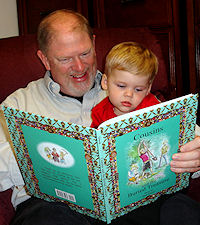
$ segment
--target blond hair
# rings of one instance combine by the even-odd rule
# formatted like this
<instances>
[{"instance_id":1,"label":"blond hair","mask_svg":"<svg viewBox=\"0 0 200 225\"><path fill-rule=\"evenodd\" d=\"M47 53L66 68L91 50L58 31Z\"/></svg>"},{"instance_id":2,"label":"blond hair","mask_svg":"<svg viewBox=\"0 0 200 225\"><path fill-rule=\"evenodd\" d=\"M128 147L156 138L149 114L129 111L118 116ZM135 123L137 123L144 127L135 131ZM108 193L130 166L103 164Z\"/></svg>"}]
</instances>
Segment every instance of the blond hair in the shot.
<instances>
[{"instance_id":1,"label":"blond hair","mask_svg":"<svg viewBox=\"0 0 200 225\"><path fill-rule=\"evenodd\" d=\"M92 29L89 24L88 20L82 15L79 13L72 10L62 9L61 10L57 10L51 13L44 18L40 23L38 27L37 37L39 48L39 49L45 53L48 49L49 44L51 39L52 39L53 35L56 35L55 26L56 28L56 22L60 23L66 23L68 26L68 29L75 30L79 29L84 31L87 32L91 40L93 40L93 33ZM71 24L70 24L70 21L72 21ZM53 27L54 24L55 27ZM72 25L73 26L68 25Z\"/></svg>"},{"instance_id":2,"label":"blond hair","mask_svg":"<svg viewBox=\"0 0 200 225\"><path fill-rule=\"evenodd\" d=\"M135 42L123 42L121 43L116 45L111 49L106 58L105 70L105 74L108 76L114 69L126 71L135 75L144 75L149 76L149 80L151 83L154 79L157 73L158 69L158 62L157 58L152 51Z\"/></svg>"}]
</instances>

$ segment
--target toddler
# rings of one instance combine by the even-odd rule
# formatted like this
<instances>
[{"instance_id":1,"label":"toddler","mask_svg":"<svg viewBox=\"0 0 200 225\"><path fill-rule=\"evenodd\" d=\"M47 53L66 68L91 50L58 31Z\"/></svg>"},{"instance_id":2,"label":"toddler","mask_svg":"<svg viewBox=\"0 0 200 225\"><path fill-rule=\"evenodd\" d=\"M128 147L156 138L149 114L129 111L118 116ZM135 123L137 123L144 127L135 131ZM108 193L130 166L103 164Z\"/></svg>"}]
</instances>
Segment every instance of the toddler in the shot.
<instances>
[{"instance_id":1,"label":"toddler","mask_svg":"<svg viewBox=\"0 0 200 225\"><path fill-rule=\"evenodd\" d=\"M101 84L103 89L107 91L108 96L104 99L92 109L92 122L91 127L97 128L101 123L107 120L117 116L150 106L157 104L161 102L150 92L153 81L157 73L158 67L158 62L157 58L151 51L139 44L135 42L123 42L113 47L106 57L105 72L102 77Z\"/></svg>"}]
</instances>

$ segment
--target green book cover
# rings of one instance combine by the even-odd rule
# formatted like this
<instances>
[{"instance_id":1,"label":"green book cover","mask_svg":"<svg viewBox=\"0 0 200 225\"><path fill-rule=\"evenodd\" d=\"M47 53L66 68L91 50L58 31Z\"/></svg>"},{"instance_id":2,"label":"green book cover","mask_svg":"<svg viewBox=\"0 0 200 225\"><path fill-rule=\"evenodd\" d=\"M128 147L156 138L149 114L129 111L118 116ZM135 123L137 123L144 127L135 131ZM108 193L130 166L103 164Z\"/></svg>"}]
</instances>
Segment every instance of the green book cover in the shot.
<instances>
[{"instance_id":1,"label":"green book cover","mask_svg":"<svg viewBox=\"0 0 200 225\"><path fill-rule=\"evenodd\" d=\"M173 154L179 151L181 146L194 138L194 133L196 121L197 101L197 95L190 94L185 96L114 118L104 123L97 129L57 120L7 107L2 106L12 142L13 150L23 177L26 191L30 195L50 201L60 201L68 204L70 208L79 212L109 223L114 219L146 204L149 204L164 194L169 194L180 190L188 186L189 182L189 173L176 174L171 171L169 163Z\"/></svg>"}]
</instances>

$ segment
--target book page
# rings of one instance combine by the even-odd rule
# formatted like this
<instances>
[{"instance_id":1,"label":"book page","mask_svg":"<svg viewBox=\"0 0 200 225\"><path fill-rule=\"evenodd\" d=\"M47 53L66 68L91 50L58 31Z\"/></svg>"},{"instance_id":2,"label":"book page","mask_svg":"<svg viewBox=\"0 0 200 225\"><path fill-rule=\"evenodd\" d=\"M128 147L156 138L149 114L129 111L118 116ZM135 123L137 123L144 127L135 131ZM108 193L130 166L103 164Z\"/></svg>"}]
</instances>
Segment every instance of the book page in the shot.
<instances>
[{"instance_id":1,"label":"book page","mask_svg":"<svg viewBox=\"0 0 200 225\"><path fill-rule=\"evenodd\" d=\"M188 95L180 98L140 110L124 115L123 120L118 120L123 117L120 116L113 121L106 121L107 125L99 127L102 134L102 141L104 144L105 157L103 165L109 179L106 181L105 186L108 191L108 202L112 202L110 209L111 220L125 214L141 206L151 203L164 194L169 194L180 190L188 186L190 174L188 173L176 174L170 170L170 163L173 154L178 152L181 146L194 138L194 133L196 121L197 99L197 95Z\"/></svg>"},{"instance_id":2,"label":"book page","mask_svg":"<svg viewBox=\"0 0 200 225\"><path fill-rule=\"evenodd\" d=\"M27 148L30 156L34 173L37 178L40 191L54 197L62 198L69 201L86 208L93 209L93 205L90 188L90 184L88 180L88 173L86 164L84 147L82 141L77 139L50 133L24 125L22 125L22 129L26 143Z\"/></svg>"},{"instance_id":3,"label":"book page","mask_svg":"<svg viewBox=\"0 0 200 225\"><path fill-rule=\"evenodd\" d=\"M179 137L179 130L180 116L176 116L152 125L152 126L141 129L139 129L116 138L115 143L117 155L117 159L119 178L120 201L121 207L125 207L133 203L141 200L151 195L171 187L176 184L176 174L170 170L170 162L173 154L178 152L179 145L178 141Z\"/></svg>"}]
</instances>

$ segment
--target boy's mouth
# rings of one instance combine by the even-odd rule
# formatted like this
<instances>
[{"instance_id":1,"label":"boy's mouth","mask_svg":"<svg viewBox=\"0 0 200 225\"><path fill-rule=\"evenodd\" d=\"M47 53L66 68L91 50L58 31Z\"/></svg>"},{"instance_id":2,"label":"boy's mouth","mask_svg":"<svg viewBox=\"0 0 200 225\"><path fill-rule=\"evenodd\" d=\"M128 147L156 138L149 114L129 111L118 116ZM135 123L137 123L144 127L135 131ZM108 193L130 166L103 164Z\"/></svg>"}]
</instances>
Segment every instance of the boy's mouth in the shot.
<instances>
[{"instance_id":1,"label":"boy's mouth","mask_svg":"<svg viewBox=\"0 0 200 225\"><path fill-rule=\"evenodd\" d=\"M122 105L126 107L131 107L133 105L131 103L127 101L125 101L121 102Z\"/></svg>"}]
</instances>

